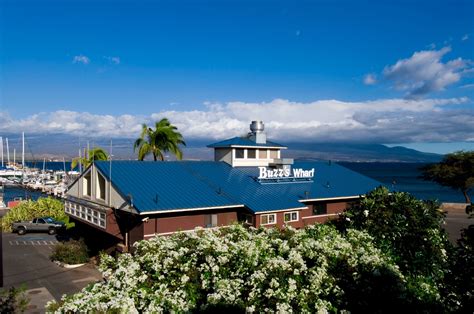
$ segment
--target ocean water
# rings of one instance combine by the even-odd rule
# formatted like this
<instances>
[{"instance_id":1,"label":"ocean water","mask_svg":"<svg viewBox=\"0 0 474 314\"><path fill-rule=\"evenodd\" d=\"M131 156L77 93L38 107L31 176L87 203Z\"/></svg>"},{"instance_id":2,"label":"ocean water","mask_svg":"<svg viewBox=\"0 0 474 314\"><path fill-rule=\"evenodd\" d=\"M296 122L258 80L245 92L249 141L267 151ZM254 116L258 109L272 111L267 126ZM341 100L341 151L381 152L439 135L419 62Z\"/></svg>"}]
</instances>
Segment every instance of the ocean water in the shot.
<instances>
[{"instance_id":1,"label":"ocean water","mask_svg":"<svg viewBox=\"0 0 474 314\"><path fill-rule=\"evenodd\" d=\"M340 162L340 164L352 170L372 178L392 188L397 191L409 192L418 198L428 200L438 200L442 202L466 202L461 192L450 188L441 186L433 182L425 181L419 178L421 174L419 168L425 165L424 163L397 163L375 162ZM25 195L34 199L43 195L41 193L25 191L20 188L7 188L5 198L7 200L16 197L21 197L25 198ZM45 168L49 170L64 170L64 166L63 162L45 162ZM27 163L29 167L43 168L43 162ZM65 162L67 172L71 170L71 162Z\"/></svg>"},{"instance_id":2,"label":"ocean water","mask_svg":"<svg viewBox=\"0 0 474 314\"><path fill-rule=\"evenodd\" d=\"M4 191L4 200L5 204L16 199L20 199L24 200L29 199L36 200L40 197L47 197L47 195L43 193L36 191L31 191L20 187L14 186L5 186Z\"/></svg>"},{"instance_id":3,"label":"ocean water","mask_svg":"<svg viewBox=\"0 0 474 314\"><path fill-rule=\"evenodd\" d=\"M425 181L420 178L421 174L420 167L427 165L423 163L392 163L378 162L362 163L340 162L340 164L352 170L372 178L392 188L396 191L408 192L420 199L429 200L437 200L441 202L446 202L465 203L465 198L461 192L450 188L441 186L433 182Z\"/></svg>"}]
</instances>

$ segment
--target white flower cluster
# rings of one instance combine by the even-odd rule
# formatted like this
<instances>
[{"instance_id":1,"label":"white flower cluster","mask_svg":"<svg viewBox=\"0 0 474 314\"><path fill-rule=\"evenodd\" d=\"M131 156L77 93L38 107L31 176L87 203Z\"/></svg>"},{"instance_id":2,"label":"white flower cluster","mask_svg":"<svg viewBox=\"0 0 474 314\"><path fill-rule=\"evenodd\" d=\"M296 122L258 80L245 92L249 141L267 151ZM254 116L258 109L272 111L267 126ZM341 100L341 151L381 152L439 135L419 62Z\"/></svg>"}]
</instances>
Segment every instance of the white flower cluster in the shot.
<instances>
[{"instance_id":1,"label":"white flower cluster","mask_svg":"<svg viewBox=\"0 0 474 314\"><path fill-rule=\"evenodd\" d=\"M113 311L127 313L142 312L146 313L183 312L229 308L237 308L247 312L278 312L282 313L301 312L325 312L345 309L336 304L339 297L344 295L344 291L338 284L339 265L344 264L351 270L350 277L357 281L361 272L377 273L381 269L388 270L403 281L403 276L393 262L373 245L373 239L366 233L350 229L344 237L332 227L323 225L310 226L302 230L251 229L238 225L210 230L198 229L190 233L180 233L167 237L156 237L150 240L136 243L134 254L122 254L116 259L103 255L101 269L105 280L91 285L75 295L65 296L59 304L50 303L48 309L57 313Z\"/></svg>"}]
</instances>

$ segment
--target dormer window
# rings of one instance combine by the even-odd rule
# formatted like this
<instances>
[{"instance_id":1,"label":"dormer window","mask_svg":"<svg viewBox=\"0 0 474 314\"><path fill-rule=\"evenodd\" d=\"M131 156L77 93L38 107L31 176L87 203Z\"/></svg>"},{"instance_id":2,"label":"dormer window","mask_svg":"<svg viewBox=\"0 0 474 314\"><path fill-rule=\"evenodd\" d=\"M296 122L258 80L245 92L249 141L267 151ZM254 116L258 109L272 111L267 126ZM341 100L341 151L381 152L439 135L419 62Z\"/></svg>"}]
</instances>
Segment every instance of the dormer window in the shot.
<instances>
[{"instance_id":1,"label":"dormer window","mask_svg":"<svg viewBox=\"0 0 474 314\"><path fill-rule=\"evenodd\" d=\"M250 131L247 135L231 138L207 146L213 148L214 148L214 160L227 163L233 167L265 167L278 165L282 163L280 151L288 147L267 140L264 130L264 123L261 121L252 121L250 127ZM287 158L283 161L287 164L292 164L293 160Z\"/></svg>"},{"instance_id":2,"label":"dormer window","mask_svg":"<svg viewBox=\"0 0 474 314\"><path fill-rule=\"evenodd\" d=\"M105 200L106 196L106 181L104 177L99 173L97 171L97 175L96 194L96 198L103 200Z\"/></svg>"},{"instance_id":3,"label":"dormer window","mask_svg":"<svg viewBox=\"0 0 474 314\"><path fill-rule=\"evenodd\" d=\"M83 195L85 196L89 196L90 198L91 194L92 181L91 176L91 171L88 172L88 173L83 176Z\"/></svg>"},{"instance_id":4,"label":"dormer window","mask_svg":"<svg viewBox=\"0 0 474 314\"><path fill-rule=\"evenodd\" d=\"M235 158L242 159L244 158L244 149L235 149Z\"/></svg>"}]
</instances>

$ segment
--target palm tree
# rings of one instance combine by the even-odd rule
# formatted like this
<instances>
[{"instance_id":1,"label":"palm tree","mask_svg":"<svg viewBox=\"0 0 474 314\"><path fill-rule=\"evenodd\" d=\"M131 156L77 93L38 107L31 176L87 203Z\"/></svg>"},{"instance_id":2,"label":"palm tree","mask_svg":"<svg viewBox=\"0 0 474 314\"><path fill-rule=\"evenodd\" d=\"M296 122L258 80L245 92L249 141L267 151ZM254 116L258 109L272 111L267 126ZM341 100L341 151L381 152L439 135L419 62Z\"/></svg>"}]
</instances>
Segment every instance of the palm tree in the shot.
<instances>
[{"instance_id":1,"label":"palm tree","mask_svg":"<svg viewBox=\"0 0 474 314\"><path fill-rule=\"evenodd\" d=\"M173 153L179 161L184 157L179 145L186 145L181 134L177 131L177 127L171 124L167 118L164 118L155 123L155 129L149 127L145 124L142 125L142 131L140 137L134 142L134 151L138 150L138 159L142 161L144 160L146 156L152 154L155 162L159 158L162 162L164 159L164 153L169 152Z\"/></svg>"},{"instance_id":2,"label":"palm tree","mask_svg":"<svg viewBox=\"0 0 474 314\"><path fill-rule=\"evenodd\" d=\"M82 164L83 169L85 169L95 161L103 161L108 160L109 157L105 150L99 147L94 147L88 151L86 156L82 157L77 157L72 160L71 167L73 170L78 164Z\"/></svg>"}]
</instances>

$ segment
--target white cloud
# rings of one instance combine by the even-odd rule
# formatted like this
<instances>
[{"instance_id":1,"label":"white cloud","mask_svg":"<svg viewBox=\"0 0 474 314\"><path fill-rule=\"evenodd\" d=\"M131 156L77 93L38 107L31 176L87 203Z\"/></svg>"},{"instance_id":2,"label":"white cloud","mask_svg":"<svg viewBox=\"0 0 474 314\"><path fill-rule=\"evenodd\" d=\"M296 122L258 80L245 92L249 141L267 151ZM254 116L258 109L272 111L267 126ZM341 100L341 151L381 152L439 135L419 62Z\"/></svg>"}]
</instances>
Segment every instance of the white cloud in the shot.
<instances>
[{"instance_id":1,"label":"white cloud","mask_svg":"<svg viewBox=\"0 0 474 314\"><path fill-rule=\"evenodd\" d=\"M64 133L77 136L119 138L134 138L139 135L142 123L150 124L164 117L169 118L179 129L187 139L199 139L218 140L243 135L248 131L250 120L263 120L270 138L281 141L330 141L391 143L429 141L464 141L474 134L472 102L466 98L454 98L450 99L425 99L421 100L395 99L387 99L359 102L347 102L335 100L322 100L306 103L294 102L281 99L259 103L231 102L223 104L217 103L208 103L202 109L186 111L170 110L163 111L146 116L142 115L98 115L85 112L63 111L36 114L17 121L4 113L0 113L0 132L16 132L24 130L30 133ZM456 105L457 110L450 107Z\"/></svg>"},{"instance_id":2,"label":"white cloud","mask_svg":"<svg viewBox=\"0 0 474 314\"><path fill-rule=\"evenodd\" d=\"M445 47L439 50L427 50L416 52L409 58L399 60L393 65L385 67L383 74L386 79L393 82L396 89L406 91L408 97L417 98L425 95L431 92L442 91L448 86L459 81L464 73L471 70L469 67L471 61L460 58L454 59L443 63L441 60L444 55L451 51L451 47Z\"/></svg>"},{"instance_id":3,"label":"white cloud","mask_svg":"<svg viewBox=\"0 0 474 314\"><path fill-rule=\"evenodd\" d=\"M461 39L463 41L465 41L469 39L469 34L465 34Z\"/></svg>"},{"instance_id":4,"label":"white cloud","mask_svg":"<svg viewBox=\"0 0 474 314\"><path fill-rule=\"evenodd\" d=\"M460 87L460 88L467 89L472 89L474 88L474 84L466 84L461 86Z\"/></svg>"},{"instance_id":5,"label":"white cloud","mask_svg":"<svg viewBox=\"0 0 474 314\"><path fill-rule=\"evenodd\" d=\"M103 57L108 60L111 64L117 65L121 63L121 61L120 57L107 56Z\"/></svg>"},{"instance_id":6,"label":"white cloud","mask_svg":"<svg viewBox=\"0 0 474 314\"><path fill-rule=\"evenodd\" d=\"M73 63L81 63L86 65L90 63L90 59L86 56L82 55L76 55L78 56L74 56L73 61Z\"/></svg>"},{"instance_id":7,"label":"white cloud","mask_svg":"<svg viewBox=\"0 0 474 314\"><path fill-rule=\"evenodd\" d=\"M376 75L372 73L370 73L365 75L363 81L365 85L373 85L377 83Z\"/></svg>"}]
</instances>

